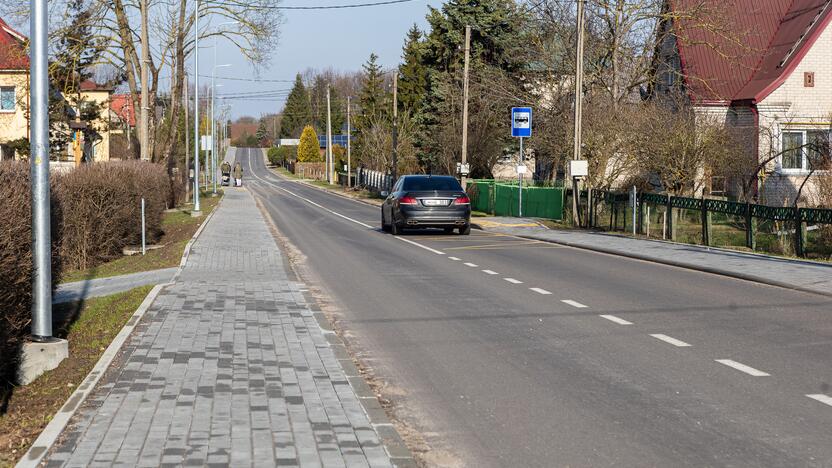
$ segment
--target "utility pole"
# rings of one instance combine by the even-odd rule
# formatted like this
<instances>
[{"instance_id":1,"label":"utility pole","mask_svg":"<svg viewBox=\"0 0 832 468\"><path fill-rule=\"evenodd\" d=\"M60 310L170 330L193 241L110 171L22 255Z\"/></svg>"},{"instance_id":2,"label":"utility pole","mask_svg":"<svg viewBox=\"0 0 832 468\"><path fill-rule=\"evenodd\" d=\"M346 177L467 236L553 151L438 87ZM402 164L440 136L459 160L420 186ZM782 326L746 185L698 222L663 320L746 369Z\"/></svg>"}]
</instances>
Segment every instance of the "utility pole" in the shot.
<instances>
[{"instance_id":1,"label":"utility pole","mask_svg":"<svg viewBox=\"0 0 832 468\"><path fill-rule=\"evenodd\" d=\"M332 169L334 165L332 149L331 126L331 116L330 93L330 87L328 83L327 88L327 178L329 183L332 184L333 182L333 171Z\"/></svg>"},{"instance_id":2,"label":"utility pole","mask_svg":"<svg viewBox=\"0 0 832 468\"><path fill-rule=\"evenodd\" d=\"M211 110L210 108L211 118L210 117L211 131L211 180L213 184L212 196L217 196L216 163L216 152L217 148L215 134L216 123L215 120L215 86L214 73L212 73ZM216 64L216 45L215 43L214 51L215 57L214 61ZM215 64L214 71L216 68Z\"/></svg>"},{"instance_id":3,"label":"utility pole","mask_svg":"<svg viewBox=\"0 0 832 468\"><path fill-rule=\"evenodd\" d=\"M465 26L465 33L464 60L463 91L463 114L462 145L461 162L464 167L467 163L467 140L468 118L469 77L470 35L471 37L471 30L470 26ZM461 178L463 190L467 189L467 178L463 175Z\"/></svg>"},{"instance_id":4,"label":"utility pole","mask_svg":"<svg viewBox=\"0 0 832 468\"><path fill-rule=\"evenodd\" d=\"M150 59L149 50L148 25L148 0L141 0L141 14L141 44L142 50L141 73L141 132L140 136L141 140L140 157L142 161L150 161L149 134L148 128L149 122L149 107L148 72Z\"/></svg>"},{"instance_id":5,"label":"utility pole","mask_svg":"<svg viewBox=\"0 0 832 468\"><path fill-rule=\"evenodd\" d=\"M574 137L573 160L581 160L582 133L582 100L583 78L584 42L584 16L585 0L578 0L577 7L577 32L576 55L575 99L574 110ZM576 177L573 177L570 170L570 177L572 180L572 203L573 225L577 227L580 226L579 202L580 194L578 190L578 182Z\"/></svg>"},{"instance_id":6,"label":"utility pole","mask_svg":"<svg viewBox=\"0 0 832 468\"><path fill-rule=\"evenodd\" d=\"M395 184L397 177L397 157L398 135L397 107L397 91L398 69L395 69L393 77L393 84L392 88L393 92L393 105L392 113L393 111L392 134L392 164L391 175L392 183Z\"/></svg>"},{"instance_id":7,"label":"utility pole","mask_svg":"<svg viewBox=\"0 0 832 468\"><path fill-rule=\"evenodd\" d=\"M49 91L48 74L48 11L47 0L31 0L30 32L32 36L31 40L30 89L31 115L30 156L32 211L32 252L33 256L32 315L31 334L34 342L54 342L52 327L51 243L50 216L49 147L49 125L48 102Z\"/></svg>"},{"instance_id":8,"label":"utility pole","mask_svg":"<svg viewBox=\"0 0 832 468\"><path fill-rule=\"evenodd\" d=\"M195 145L194 166L194 208L192 212L193 217L201 215L200 207L199 184L199 156L200 146L199 123L199 28L200 0L196 0L195 5L195 24L194 69L195 82L194 97L195 112L194 113L194 141Z\"/></svg>"},{"instance_id":9,"label":"utility pole","mask_svg":"<svg viewBox=\"0 0 832 468\"><path fill-rule=\"evenodd\" d=\"M205 190L207 191L209 187L210 179L210 167L209 163L210 151L210 146L206 145L204 160L204 178ZM208 132L210 124L210 100L206 100L205 118L206 122L206 135L203 136L208 138ZM210 95L210 99L213 99L213 85L208 90Z\"/></svg>"},{"instance_id":10,"label":"utility pole","mask_svg":"<svg viewBox=\"0 0 832 468\"><path fill-rule=\"evenodd\" d=\"M351 130L350 111L351 103L350 105L351 97L347 95L347 164L347 184L348 188L352 188L351 181Z\"/></svg>"},{"instance_id":11,"label":"utility pole","mask_svg":"<svg viewBox=\"0 0 832 468\"><path fill-rule=\"evenodd\" d=\"M183 95L185 115L185 168L186 182L185 186L186 190L186 198L185 196L186 203L190 198L191 187L190 180L190 150L189 119L189 105L188 78L186 72L184 83L183 82L184 90Z\"/></svg>"}]
</instances>

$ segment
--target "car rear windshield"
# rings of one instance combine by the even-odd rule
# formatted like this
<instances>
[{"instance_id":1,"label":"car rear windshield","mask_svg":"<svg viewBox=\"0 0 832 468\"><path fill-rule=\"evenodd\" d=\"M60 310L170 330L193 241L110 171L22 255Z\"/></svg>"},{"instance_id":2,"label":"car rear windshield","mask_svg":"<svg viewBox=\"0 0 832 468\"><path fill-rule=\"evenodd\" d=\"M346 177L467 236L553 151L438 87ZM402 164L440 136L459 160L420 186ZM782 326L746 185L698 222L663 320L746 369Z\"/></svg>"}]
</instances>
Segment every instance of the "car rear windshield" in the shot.
<instances>
[{"instance_id":1,"label":"car rear windshield","mask_svg":"<svg viewBox=\"0 0 832 468\"><path fill-rule=\"evenodd\" d=\"M445 176L443 177L407 177L403 184L402 191L462 191L461 185L459 183L455 178Z\"/></svg>"}]
</instances>

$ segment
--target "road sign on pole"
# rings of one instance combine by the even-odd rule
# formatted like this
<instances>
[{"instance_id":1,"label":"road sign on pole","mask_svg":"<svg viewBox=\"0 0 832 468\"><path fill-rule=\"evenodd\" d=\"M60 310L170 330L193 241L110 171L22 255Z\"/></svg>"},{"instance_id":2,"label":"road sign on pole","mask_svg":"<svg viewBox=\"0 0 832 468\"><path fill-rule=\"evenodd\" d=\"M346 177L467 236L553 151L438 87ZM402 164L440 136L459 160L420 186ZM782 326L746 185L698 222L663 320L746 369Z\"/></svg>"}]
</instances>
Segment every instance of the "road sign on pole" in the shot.
<instances>
[{"instance_id":1,"label":"road sign on pole","mask_svg":"<svg viewBox=\"0 0 832 468\"><path fill-rule=\"evenodd\" d=\"M522 195L523 175L526 171L524 150L523 149L523 138L529 138L532 134L532 107L516 107L511 109L511 118L512 122L511 133L512 137L518 137L520 140L520 151L518 157L518 176L519 180L518 187L518 215L522 218Z\"/></svg>"},{"instance_id":2,"label":"road sign on pole","mask_svg":"<svg viewBox=\"0 0 832 468\"><path fill-rule=\"evenodd\" d=\"M511 132L512 137L528 138L532 136L532 107L516 107L511 110L512 125Z\"/></svg>"}]
</instances>

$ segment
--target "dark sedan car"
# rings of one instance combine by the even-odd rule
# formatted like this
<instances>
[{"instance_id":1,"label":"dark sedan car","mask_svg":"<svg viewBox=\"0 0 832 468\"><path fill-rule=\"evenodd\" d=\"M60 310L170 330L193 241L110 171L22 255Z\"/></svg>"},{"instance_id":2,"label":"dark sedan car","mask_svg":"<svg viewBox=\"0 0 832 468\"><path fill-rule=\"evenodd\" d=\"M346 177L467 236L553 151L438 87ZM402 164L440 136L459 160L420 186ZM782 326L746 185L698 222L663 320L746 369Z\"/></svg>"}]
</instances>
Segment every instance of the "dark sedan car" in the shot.
<instances>
[{"instance_id":1,"label":"dark sedan car","mask_svg":"<svg viewBox=\"0 0 832 468\"><path fill-rule=\"evenodd\" d=\"M381 214L382 230L398 235L403 228L443 228L446 233L451 233L456 227L461 235L470 235L470 218L471 212L470 201L457 180L451 176L409 175L400 177L382 205Z\"/></svg>"}]
</instances>

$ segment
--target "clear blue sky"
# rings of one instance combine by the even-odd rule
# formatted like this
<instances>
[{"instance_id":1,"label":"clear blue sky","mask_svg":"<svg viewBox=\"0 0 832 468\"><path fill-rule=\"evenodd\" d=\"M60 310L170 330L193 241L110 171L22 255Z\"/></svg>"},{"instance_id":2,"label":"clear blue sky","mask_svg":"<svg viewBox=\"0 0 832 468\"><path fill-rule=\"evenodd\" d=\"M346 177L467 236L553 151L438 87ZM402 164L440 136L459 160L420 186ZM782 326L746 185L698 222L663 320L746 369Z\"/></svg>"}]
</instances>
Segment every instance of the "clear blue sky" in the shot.
<instances>
[{"instance_id":1,"label":"clear blue sky","mask_svg":"<svg viewBox=\"0 0 832 468\"><path fill-rule=\"evenodd\" d=\"M443 0L415 0L402 4L350 9L286 11L279 44L272 55L269 68L261 72L259 78L292 80L297 73L309 68L323 69L330 67L340 71L359 70L372 51L379 56L381 65L385 68L391 68L400 62L402 45L407 31L416 22L423 31L426 26L425 17L428 11L428 6L439 7ZM217 69L217 75L241 78L255 78L254 68L244 60L237 51L226 45L219 47L218 64L229 63L233 67ZM262 114L276 112L282 108L283 101L256 101L246 100L234 102L231 112L232 119L242 115L258 117ZM292 83L257 83L226 80L221 82L223 86L217 90L217 94L263 91L290 88ZM372 2L378 0L283 0L284 6L331 5ZM213 58L210 50L203 49L200 66L202 75L210 74Z\"/></svg>"}]
</instances>

